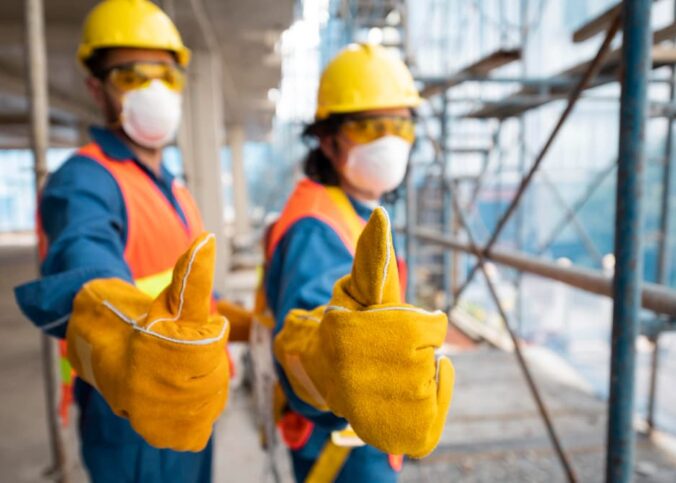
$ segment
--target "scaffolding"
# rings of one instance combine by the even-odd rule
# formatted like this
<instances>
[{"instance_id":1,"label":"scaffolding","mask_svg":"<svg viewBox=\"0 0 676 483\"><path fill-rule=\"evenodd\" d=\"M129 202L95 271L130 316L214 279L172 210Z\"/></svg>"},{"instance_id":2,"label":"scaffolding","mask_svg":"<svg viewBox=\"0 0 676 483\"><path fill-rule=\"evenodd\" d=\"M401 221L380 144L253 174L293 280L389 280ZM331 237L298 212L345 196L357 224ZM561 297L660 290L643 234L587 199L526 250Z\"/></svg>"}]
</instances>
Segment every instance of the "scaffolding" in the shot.
<instances>
[{"instance_id":1,"label":"scaffolding","mask_svg":"<svg viewBox=\"0 0 676 483\"><path fill-rule=\"evenodd\" d=\"M408 177L405 227L407 256L414 276L418 265L427 259L421 254L421 246L443 247L443 275L440 287L449 303L447 307L452 322L458 318L457 306L477 272L481 272L490 296L513 343L514 351L568 481L577 481L576 474L549 414L548 409L521 351L518 331L521 300L510 317L486 268L488 261L567 284L572 287L614 298L614 303L606 471L607 481L630 481L633 473L634 430L632 426L635 361L634 341L639 332L648 335L653 344L647 424L650 432L654 427L659 334L676 328L676 291L668 286L669 268L670 193L673 189L673 113L668 109L661 110L669 126L664 152L657 273L657 284L642 283L641 220L641 194L648 87L652 83L668 82L670 102L674 100L676 52L671 43L676 36L676 23L652 32L650 25L651 1L625 0L593 18L573 33L573 41L579 43L605 32L605 37L594 57L548 77L528 78L522 53L528 34L528 2L521 0L521 47L499 48L446 76L420 79L424 86L421 93L437 108L423 120L426 139L434 148L431 176L438 178L441 189L437 228L422 223L415 181L418 165L414 163ZM587 90L612 83L620 83L622 90L620 102L620 144L618 160L599 171L587 188L571 206L562 197L553 181L539 171L557 136ZM600 269L603 258L576 215L604 180L617 168L617 181L615 239L615 276L581 267L564 267L540 257L567 226L572 224L584 246ZM473 209L490 173L487 167L491 156L500 161L500 131L502 121L518 117L519 182L507 206L501 213L486 242L479 243L469 220L476 213ZM526 191L539 173L565 214L532 256L523 252L523 203ZM531 111L561 99L566 101L563 111L527 170L524 115ZM519 86L516 90L499 100L468 99L479 106L459 115L449 115L453 89L468 82ZM492 121L484 126L493 142L483 147L453 146L449 123L454 127L473 120ZM481 153L481 166L476 176L453 176L449 165ZM508 222L516 219L514 250L498 247ZM520 76L511 77L493 76L495 70L521 61ZM467 254L476 260L460 284L459 253ZM650 70L669 67L670 78L650 79ZM619 30L624 32L622 46L613 49L613 42ZM409 299L419 296L414 281L409 288ZM652 315L639 319L640 308L651 311ZM428 202L424 208L426 219L430 218ZM469 193L465 202L461 200L462 193ZM520 284L518 275L515 281L517 292Z\"/></svg>"}]
</instances>

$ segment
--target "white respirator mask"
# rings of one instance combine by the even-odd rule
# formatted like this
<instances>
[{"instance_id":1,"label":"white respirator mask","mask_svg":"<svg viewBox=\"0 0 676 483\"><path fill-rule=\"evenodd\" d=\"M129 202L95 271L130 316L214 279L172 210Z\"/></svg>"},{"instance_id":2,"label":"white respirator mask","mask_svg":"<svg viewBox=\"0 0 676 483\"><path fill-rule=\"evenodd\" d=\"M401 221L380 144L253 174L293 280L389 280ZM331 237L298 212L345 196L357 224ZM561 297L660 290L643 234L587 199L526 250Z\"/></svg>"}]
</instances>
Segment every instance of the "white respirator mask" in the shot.
<instances>
[{"instance_id":1,"label":"white respirator mask","mask_svg":"<svg viewBox=\"0 0 676 483\"><path fill-rule=\"evenodd\" d=\"M358 145L350 149L348 156L344 174L348 181L355 187L368 192L376 192L382 194L392 191L400 185L405 176L411 147L410 143L398 136L388 135L369 143Z\"/></svg>"},{"instance_id":2,"label":"white respirator mask","mask_svg":"<svg viewBox=\"0 0 676 483\"><path fill-rule=\"evenodd\" d=\"M181 104L182 98L180 94L172 90L162 81L156 79L151 81L148 86L138 89L131 90L125 94L122 101L121 124L124 131L132 140L141 146L148 148L160 148L166 145L175 138L181 120Z\"/></svg>"}]
</instances>

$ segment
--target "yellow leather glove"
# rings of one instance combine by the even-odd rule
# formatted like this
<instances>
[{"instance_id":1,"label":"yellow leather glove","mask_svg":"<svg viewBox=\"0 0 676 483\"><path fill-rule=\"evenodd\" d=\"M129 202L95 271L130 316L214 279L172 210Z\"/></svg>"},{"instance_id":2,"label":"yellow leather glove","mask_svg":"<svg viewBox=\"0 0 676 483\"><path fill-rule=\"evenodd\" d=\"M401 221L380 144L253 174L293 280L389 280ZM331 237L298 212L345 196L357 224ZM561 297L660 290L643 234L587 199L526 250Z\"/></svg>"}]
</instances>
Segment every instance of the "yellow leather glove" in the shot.
<instances>
[{"instance_id":1,"label":"yellow leather glove","mask_svg":"<svg viewBox=\"0 0 676 483\"><path fill-rule=\"evenodd\" d=\"M253 319L252 312L241 306L226 300L221 299L216 302L217 312L227 318L230 324L230 333L229 342L245 342L249 340L249 336Z\"/></svg>"},{"instance_id":2,"label":"yellow leather glove","mask_svg":"<svg viewBox=\"0 0 676 483\"><path fill-rule=\"evenodd\" d=\"M119 279L97 279L86 284L76 296L67 331L68 357L79 376L99 390L116 415L129 419L133 428L152 446L180 451L199 451L205 447L211 434L213 424L223 410L227 399L229 378L225 347L230 326L224 317L209 315L214 271L215 243L213 234L203 234L176 263L171 284L154 300L133 286Z\"/></svg>"},{"instance_id":3,"label":"yellow leather glove","mask_svg":"<svg viewBox=\"0 0 676 483\"><path fill-rule=\"evenodd\" d=\"M434 449L441 435L452 396L454 381L454 369L450 359L435 357L435 351L444 341L448 320L442 312L429 312L401 302L399 281L389 219L384 209L378 208L373 213L358 242L352 273L337 282L329 305L312 311L292 310L274 343L274 352L296 394L307 403L321 410L328 410L345 418L363 441L391 454L404 454L414 457L423 457Z\"/></svg>"}]
</instances>

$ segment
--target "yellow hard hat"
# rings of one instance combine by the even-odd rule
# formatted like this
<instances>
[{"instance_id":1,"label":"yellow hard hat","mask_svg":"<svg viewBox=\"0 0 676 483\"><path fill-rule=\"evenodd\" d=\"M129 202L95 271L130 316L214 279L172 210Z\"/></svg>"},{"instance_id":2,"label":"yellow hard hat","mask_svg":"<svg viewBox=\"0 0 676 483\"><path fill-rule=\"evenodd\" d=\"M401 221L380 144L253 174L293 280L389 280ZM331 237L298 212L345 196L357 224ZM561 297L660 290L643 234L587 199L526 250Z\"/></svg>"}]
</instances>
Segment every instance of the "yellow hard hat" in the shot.
<instances>
[{"instance_id":1,"label":"yellow hard hat","mask_svg":"<svg viewBox=\"0 0 676 483\"><path fill-rule=\"evenodd\" d=\"M405 107L414 108L421 104L421 100L410 72L404 63L382 46L370 44L351 44L341 51L326 67L321 76L317 102L316 119L321 120L332 114L336 114L386 108Z\"/></svg>"},{"instance_id":2,"label":"yellow hard hat","mask_svg":"<svg viewBox=\"0 0 676 483\"><path fill-rule=\"evenodd\" d=\"M95 50L102 48L125 47L166 50L176 53L178 64L186 68L190 59L190 51L184 45L176 27L170 18L157 6L149 0L104 0L91 10L84 22L81 42L77 54L78 60L84 64L92 55Z\"/></svg>"}]
</instances>

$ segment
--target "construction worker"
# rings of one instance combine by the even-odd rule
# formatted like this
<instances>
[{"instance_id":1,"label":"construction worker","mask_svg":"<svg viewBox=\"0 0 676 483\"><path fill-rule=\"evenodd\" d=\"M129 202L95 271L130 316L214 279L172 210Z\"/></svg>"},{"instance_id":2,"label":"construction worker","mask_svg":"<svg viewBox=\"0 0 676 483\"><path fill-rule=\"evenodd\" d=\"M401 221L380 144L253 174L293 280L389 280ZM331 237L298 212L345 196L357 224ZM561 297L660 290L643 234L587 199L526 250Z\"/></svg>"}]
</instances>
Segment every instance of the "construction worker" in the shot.
<instances>
[{"instance_id":1,"label":"construction worker","mask_svg":"<svg viewBox=\"0 0 676 483\"><path fill-rule=\"evenodd\" d=\"M249 331L215 314L212 293L215 244L213 235L204 234L199 210L188 192L162 164L162 149L175 138L181 116L181 94L190 54L170 18L149 0L105 0L92 9L85 21L77 57L87 72L86 86L103 114L106 126L91 128L92 142L77 150L49 179L40 196L38 219L43 278L16 288L17 301L24 313L43 331L68 341L67 355L78 376L74 389L80 413L79 430L82 457L92 482L208 482L211 478L211 435L213 424L224 408L228 394L229 363L225 349L228 335L240 337ZM233 308L223 301L218 309Z\"/></svg>"},{"instance_id":2,"label":"construction worker","mask_svg":"<svg viewBox=\"0 0 676 483\"><path fill-rule=\"evenodd\" d=\"M287 401L279 425L283 439L290 449L296 481L395 482L405 455L419 458L429 453L439 440L451 399L454 377L451 361L434 356L446 335L447 317L440 312L428 312L402 302L404 264L395 258L389 216L378 204L383 195L395 189L403 181L414 136L413 110L421 101L408 68L383 47L357 43L344 49L328 65L321 76L315 120L304 133L318 141L305 160L305 178L298 183L281 215L267 234L264 288L269 313L274 319L274 352L278 376Z\"/></svg>"}]
</instances>

